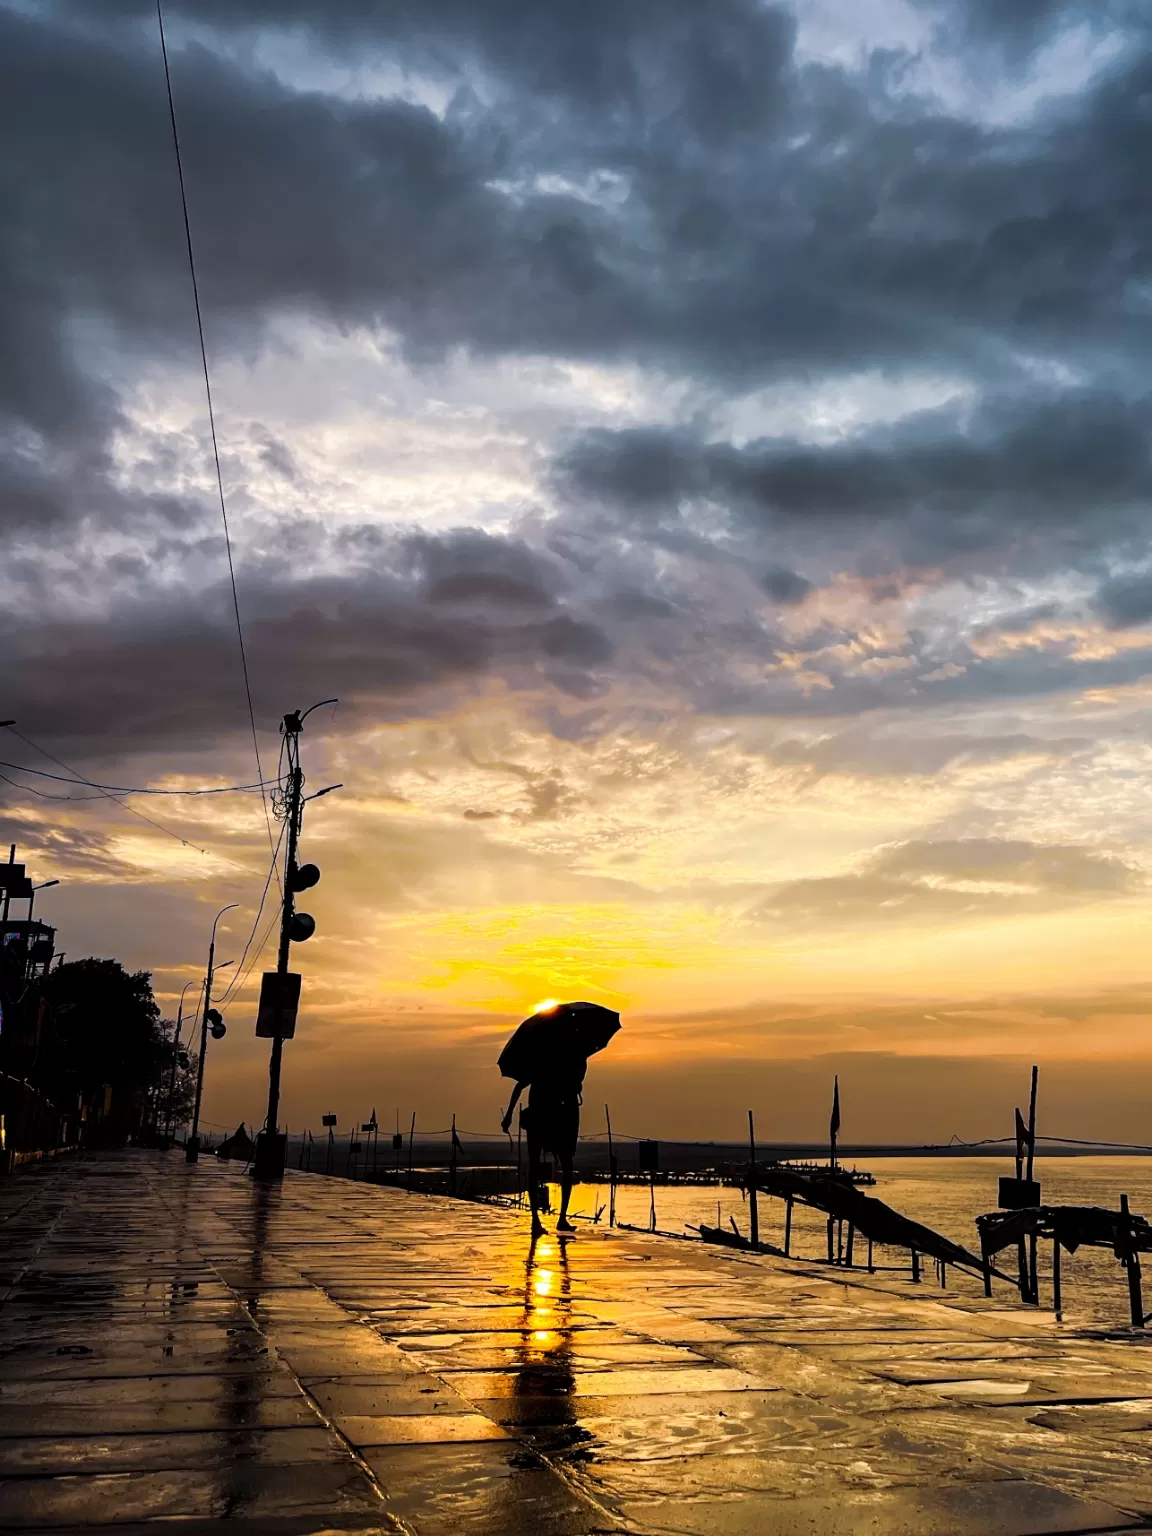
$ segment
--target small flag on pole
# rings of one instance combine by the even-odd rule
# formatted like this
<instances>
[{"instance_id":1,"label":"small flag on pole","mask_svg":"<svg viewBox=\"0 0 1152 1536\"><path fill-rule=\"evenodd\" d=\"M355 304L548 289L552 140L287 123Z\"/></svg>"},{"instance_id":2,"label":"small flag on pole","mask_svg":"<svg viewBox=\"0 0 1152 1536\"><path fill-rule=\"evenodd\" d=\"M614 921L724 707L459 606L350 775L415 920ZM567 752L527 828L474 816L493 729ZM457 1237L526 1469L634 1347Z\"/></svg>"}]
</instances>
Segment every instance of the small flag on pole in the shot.
<instances>
[{"instance_id":1,"label":"small flag on pole","mask_svg":"<svg viewBox=\"0 0 1152 1536\"><path fill-rule=\"evenodd\" d=\"M838 1074L834 1080L834 1095L830 1121L830 1138L835 1139L838 1135L841 1124L840 1103L839 1099Z\"/></svg>"}]
</instances>

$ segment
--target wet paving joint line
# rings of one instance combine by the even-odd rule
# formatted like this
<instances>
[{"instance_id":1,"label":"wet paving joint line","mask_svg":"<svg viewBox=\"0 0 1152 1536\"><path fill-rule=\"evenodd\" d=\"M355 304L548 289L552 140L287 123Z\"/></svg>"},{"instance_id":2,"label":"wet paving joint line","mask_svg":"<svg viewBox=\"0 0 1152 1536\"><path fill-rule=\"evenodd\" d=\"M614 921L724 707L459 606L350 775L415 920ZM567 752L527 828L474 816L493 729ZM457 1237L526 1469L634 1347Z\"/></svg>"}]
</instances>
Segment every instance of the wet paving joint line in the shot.
<instances>
[{"instance_id":1,"label":"wet paving joint line","mask_svg":"<svg viewBox=\"0 0 1152 1536\"><path fill-rule=\"evenodd\" d=\"M55 1215L43 1232L32 1253L21 1267L17 1270L10 1283L3 1300L7 1301L14 1295L31 1268L65 1216L71 1212L76 1203L80 1191L79 1186L74 1184L72 1190L65 1203L61 1204ZM21 1209L26 1209L37 1198L33 1194Z\"/></svg>"},{"instance_id":2,"label":"wet paving joint line","mask_svg":"<svg viewBox=\"0 0 1152 1536\"><path fill-rule=\"evenodd\" d=\"M306 1387L285 1357L277 1349L276 1356L291 1377L298 1391L319 1420L340 1445L381 1503L383 1518L398 1536L415 1536L414 1530L387 1508L387 1494L374 1471L350 1440L327 1414L311 1391ZM273 1341L246 1304L241 1293L235 1290L224 1277L219 1268L204 1255L204 1259L217 1275L238 1304L251 1319L253 1327L263 1336L272 1350L276 1349ZM176 1215L164 1195L153 1185L153 1192L175 1218Z\"/></svg>"},{"instance_id":3,"label":"wet paving joint line","mask_svg":"<svg viewBox=\"0 0 1152 1536\"><path fill-rule=\"evenodd\" d=\"M388 1494L352 1441L329 1416L246 1304L243 1293L229 1285L222 1266L214 1263L206 1251L203 1255L252 1319L253 1324L269 1342L315 1413L346 1449L350 1457L369 1480L397 1530L413 1536L410 1527L388 1508ZM516 1433L514 1426L502 1425L503 1429L531 1459L534 1466L551 1473L562 1487L587 1509L589 1517L597 1520L594 1529L600 1532L616 1532L622 1530L620 1514L606 1505L584 1484L572 1476L567 1465L551 1456L536 1444ZM353 1310L336 1296L331 1295L320 1281L311 1279L283 1256L285 1245L281 1242L269 1248L276 1260L301 1278L305 1287L337 1307L351 1325L387 1342L393 1342L358 1310ZM444 1375L431 1370L422 1358L420 1374L430 1381L437 1382L447 1394L456 1392ZM314 1208L306 1201L293 1199L291 1208L302 1220L314 1221ZM455 1394L495 1425L498 1421L462 1394ZM340 1223L351 1230L355 1238L361 1238L350 1217ZM217 1219L230 1226L229 1218L216 1211ZM377 1241L375 1234L364 1234L370 1245ZM251 1244L243 1244L241 1251L251 1253ZM325 1220L332 1220L332 1213L325 1211ZM356 1191L362 1199L366 1191Z\"/></svg>"}]
</instances>

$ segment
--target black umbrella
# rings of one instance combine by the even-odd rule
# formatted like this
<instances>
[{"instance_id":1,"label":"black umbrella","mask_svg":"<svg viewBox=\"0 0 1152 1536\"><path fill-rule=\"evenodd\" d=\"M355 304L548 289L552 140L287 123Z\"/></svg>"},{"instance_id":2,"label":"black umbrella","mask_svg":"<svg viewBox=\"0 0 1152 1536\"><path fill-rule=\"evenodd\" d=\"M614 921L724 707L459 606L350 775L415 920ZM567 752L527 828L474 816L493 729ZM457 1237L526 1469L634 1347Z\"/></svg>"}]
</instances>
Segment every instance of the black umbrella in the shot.
<instances>
[{"instance_id":1,"label":"black umbrella","mask_svg":"<svg viewBox=\"0 0 1152 1536\"><path fill-rule=\"evenodd\" d=\"M575 1058L585 1058L604 1049L620 1027L620 1014L597 1004L580 1001L561 1004L531 1016L521 1023L502 1051L498 1063L502 1076L519 1082L530 1081L557 1068L562 1068Z\"/></svg>"}]
</instances>

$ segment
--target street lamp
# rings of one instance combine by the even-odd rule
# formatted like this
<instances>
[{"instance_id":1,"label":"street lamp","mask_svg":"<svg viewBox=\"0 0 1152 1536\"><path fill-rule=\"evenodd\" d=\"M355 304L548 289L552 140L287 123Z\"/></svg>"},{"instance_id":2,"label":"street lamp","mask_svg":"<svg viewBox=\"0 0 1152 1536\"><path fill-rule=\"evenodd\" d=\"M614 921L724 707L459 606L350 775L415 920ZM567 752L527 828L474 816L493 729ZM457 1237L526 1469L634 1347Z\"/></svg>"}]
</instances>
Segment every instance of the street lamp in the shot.
<instances>
[{"instance_id":1,"label":"street lamp","mask_svg":"<svg viewBox=\"0 0 1152 1536\"><path fill-rule=\"evenodd\" d=\"M208 1034L210 1027L215 1037L223 1034L224 1028L222 1020L215 1022L209 1017L214 1011L211 1007L211 991L215 967L214 959L216 928L220 919L227 911L236 909L239 904L229 904L221 909L217 914L212 927L207 970L204 986L204 999L194 1112L191 1134L185 1146L186 1163L197 1163L199 1150L199 1122Z\"/></svg>"},{"instance_id":2,"label":"street lamp","mask_svg":"<svg viewBox=\"0 0 1152 1536\"><path fill-rule=\"evenodd\" d=\"M165 1139L170 1138L174 1132L173 1117L175 1079L181 1039L184 998L189 987L194 984L192 980L185 983L180 996L176 1026L172 1050L172 1055L169 1079L165 1131Z\"/></svg>"},{"instance_id":3,"label":"street lamp","mask_svg":"<svg viewBox=\"0 0 1152 1536\"><path fill-rule=\"evenodd\" d=\"M32 887L29 896L28 920L31 922L33 913L34 897L37 891L60 885L59 879L53 879Z\"/></svg>"},{"instance_id":4,"label":"street lamp","mask_svg":"<svg viewBox=\"0 0 1152 1536\"><path fill-rule=\"evenodd\" d=\"M297 711L284 716L282 728L288 771L283 805L287 829L280 933L276 972L264 974L256 1034L272 1037L269 1071L269 1099L264 1127L257 1137L252 1173L260 1179L279 1180L284 1176L287 1135L278 1129L283 1041L294 1036L300 988L300 975L289 970L291 944L306 941L315 931L315 922L309 913L295 911L295 895L313 887L320 879L320 870L313 864L297 864L297 850L305 801L303 794L304 776L300 762L300 738L304 721L313 710L338 700L329 698L301 713ZM315 799L343 786L331 785L306 798Z\"/></svg>"}]
</instances>

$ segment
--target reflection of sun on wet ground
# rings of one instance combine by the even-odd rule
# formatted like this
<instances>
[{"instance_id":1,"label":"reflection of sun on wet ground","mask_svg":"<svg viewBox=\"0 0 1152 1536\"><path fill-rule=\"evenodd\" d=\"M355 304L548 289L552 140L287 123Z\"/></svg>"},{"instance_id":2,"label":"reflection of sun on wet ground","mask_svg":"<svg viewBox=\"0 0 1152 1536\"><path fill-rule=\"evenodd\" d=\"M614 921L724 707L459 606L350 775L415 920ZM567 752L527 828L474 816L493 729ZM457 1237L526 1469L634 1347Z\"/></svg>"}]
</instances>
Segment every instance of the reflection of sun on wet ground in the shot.
<instances>
[{"instance_id":1,"label":"reflection of sun on wet ground","mask_svg":"<svg viewBox=\"0 0 1152 1536\"><path fill-rule=\"evenodd\" d=\"M532 1244L524 1261L523 1284L523 1307L513 1359L514 1380L512 1396L523 1405L518 1416L523 1424L532 1426L533 1439L545 1441L552 1450L568 1450L590 1438L577 1424L575 1408L575 1376L573 1368L572 1287L567 1245L547 1236Z\"/></svg>"},{"instance_id":2,"label":"reflection of sun on wet ground","mask_svg":"<svg viewBox=\"0 0 1152 1536\"><path fill-rule=\"evenodd\" d=\"M568 1283L566 1256L557 1242L544 1239L534 1244L529 1253L525 1275L525 1299L518 1356L522 1363L549 1356L571 1342L567 1329L570 1287Z\"/></svg>"}]
</instances>

